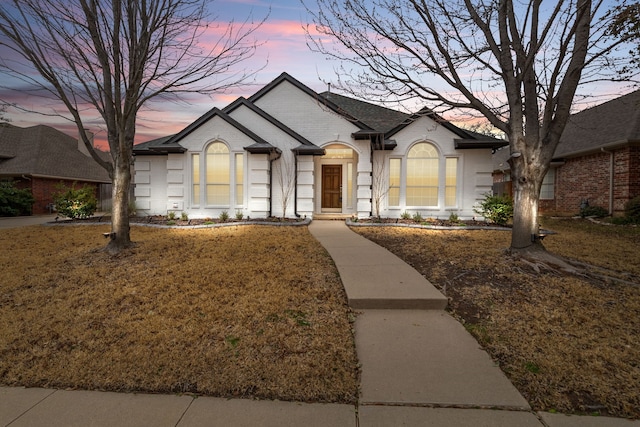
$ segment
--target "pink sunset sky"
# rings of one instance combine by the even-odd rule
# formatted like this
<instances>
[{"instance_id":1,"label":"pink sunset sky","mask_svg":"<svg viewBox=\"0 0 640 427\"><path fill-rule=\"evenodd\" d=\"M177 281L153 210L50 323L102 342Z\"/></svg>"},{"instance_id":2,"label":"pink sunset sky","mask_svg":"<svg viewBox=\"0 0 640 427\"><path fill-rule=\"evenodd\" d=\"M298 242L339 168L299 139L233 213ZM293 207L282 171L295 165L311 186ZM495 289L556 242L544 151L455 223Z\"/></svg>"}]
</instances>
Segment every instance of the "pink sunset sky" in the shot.
<instances>
[{"instance_id":1,"label":"pink sunset sky","mask_svg":"<svg viewBox=\"0 0 640 427\"><path fill-rule=\"evenodd\" d=\"M202 96L191 95L181 103L163 102L150 103L138 116L136 138L137 143L177 133L207 111L214 107L222 108L240 96L250 96L283 72L288 73L317 92L326 91L328 83L335 83L337 79L335 70L340 64L310 50L307 45L304 28L310 19L303 4L298 0L217 0L211 3L220 26L224 29L229 21L242 22L251 14L256 22L268 15L266 22L254 33L255 40L262 44L252 58L240 65L251 70L263 69L256 74L255 82L225 93L212 96ZM24 127L40 124L50 125L70 135L77 136L76 124L55 115L56 111L66 116L64 106L54 105L51 101L26 92L9 91L0 88L0 102L20 105L23 109L9 108L4 115L14 125ZM597 104L617 94L627 93L631 90L622 85L606 87L601 86L591 93L596 97L585 100L583 108ZM106 132L100 122L94 121L86 125L95 135L95 142L102 148L106 147ZM45 114L35 114L24 110L34 110ZM306 4L313 5L315 0L305 0Z\"/></svg>"}]
</instances>

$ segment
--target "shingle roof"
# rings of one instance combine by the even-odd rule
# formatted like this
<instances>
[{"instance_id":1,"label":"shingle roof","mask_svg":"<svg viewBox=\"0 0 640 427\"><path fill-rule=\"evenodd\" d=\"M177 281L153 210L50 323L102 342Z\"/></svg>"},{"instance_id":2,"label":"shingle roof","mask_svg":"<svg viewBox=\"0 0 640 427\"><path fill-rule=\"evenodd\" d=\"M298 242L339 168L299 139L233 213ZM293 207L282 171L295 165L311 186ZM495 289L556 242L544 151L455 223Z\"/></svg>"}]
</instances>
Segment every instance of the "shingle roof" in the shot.
<instances>
[{"instance_id":1,"label":"shingle roof","mask_svg":"<svg viewBox=\"0 0 640 427\"><path fill-rule=\"evenodd\" d=\"M410 118L410 115L405 113L363 101L330 92L322 92L319 96L334 103L344 114L354 117L368 126L377 131L385 133L401 124L406 120Z\"/></svg>"},{"instance_id":2,"label":"shingle roof","mask_svg":"<svg viewBox=\"0 0 640 427\"><path fill-rule=\"evenodd\" d=\"M39 125L26 128L22 128L10 125L2 125L0 129L0 175L24 175L39 176L96 182L111 182L106 170L91 158L78 151L78 143L76 139L49 126Z\"/></svg>"},{"instance_id":3,"label":"shingle roof","mask_svg":"<svg viewBox=\"0 0 640 427\"><path fill-rule=\"evenodd\" d=\"M640 142L640 90L628 94L574 114L570 118L562 135L554 157L564 157L599 149L603 147L634 142Z\"/></svg>"}]
</instances>

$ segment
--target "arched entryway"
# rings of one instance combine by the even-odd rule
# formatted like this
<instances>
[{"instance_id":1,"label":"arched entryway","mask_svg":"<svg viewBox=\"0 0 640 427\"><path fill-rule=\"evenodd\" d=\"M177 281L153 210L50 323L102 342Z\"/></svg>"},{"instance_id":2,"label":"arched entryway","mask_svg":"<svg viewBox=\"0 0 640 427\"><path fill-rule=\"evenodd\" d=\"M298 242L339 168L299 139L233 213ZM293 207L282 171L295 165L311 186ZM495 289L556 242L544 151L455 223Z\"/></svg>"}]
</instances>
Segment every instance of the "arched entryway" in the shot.
<instances>
[{"instance_id":1,"label":"arched entryway","mask_svg":"<svg viewBox=\"0 0 640 427\"><path fill-rule=\"evenodd\" d=\"M358 155L356 151L347 145L337 143L333 143L323 147L326 155L315 158L316 173L315 182L320 184L316 186L315 203L317 214L352 214L356 212L356 167L358 163Z\"/></svg>"}]
</instances>

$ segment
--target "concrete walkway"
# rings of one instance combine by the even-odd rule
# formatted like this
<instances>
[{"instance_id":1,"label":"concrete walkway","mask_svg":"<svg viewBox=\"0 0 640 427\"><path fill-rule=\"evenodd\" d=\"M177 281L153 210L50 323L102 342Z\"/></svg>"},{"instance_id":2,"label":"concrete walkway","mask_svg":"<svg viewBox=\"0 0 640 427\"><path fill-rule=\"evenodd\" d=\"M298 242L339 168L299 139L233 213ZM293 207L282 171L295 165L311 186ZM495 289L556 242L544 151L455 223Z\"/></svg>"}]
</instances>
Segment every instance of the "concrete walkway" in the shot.
<instances>
[{"instance_id":1,"label":"concrete walkway","mask_svg":"<svg viewBox=\"0 0 640 427\"><path fill-rule=\"evenodd\" d=\"M361 395L358 405L314 404L168 395L156 395L0 387L0 426L173 426L183 427L206 426L342 426L365 427L402 426L547 427L640 427L640 422L613 418L573 416L532 412L525 400L460 324L443 310L446 300L427 280L392 254L354 233L341 221L314 221L308 228L327 250L337 265L351 305L359 312L355 325L356 348L362 366Z\"/></svg>"}]
</instances>

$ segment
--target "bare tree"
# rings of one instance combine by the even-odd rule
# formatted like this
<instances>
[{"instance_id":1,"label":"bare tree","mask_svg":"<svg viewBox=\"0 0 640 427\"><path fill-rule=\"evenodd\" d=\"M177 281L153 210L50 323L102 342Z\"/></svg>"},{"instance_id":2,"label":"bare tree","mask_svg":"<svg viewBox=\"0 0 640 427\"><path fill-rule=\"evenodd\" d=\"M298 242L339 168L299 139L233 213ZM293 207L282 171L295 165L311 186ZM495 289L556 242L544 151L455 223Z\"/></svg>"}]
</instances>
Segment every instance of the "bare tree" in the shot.
<instances>
[{"instance_id":1,"label":"bare tree","mask_svg":"<svg viewBox=\"0 0 640 427\"><path fill-rule=\"evenodd\" d=\"M276 165L276 178L279 185L281 199L280 200L282 211L282 219L287 218L286 213L294 191L296 181L294 159L292 156L288 156L287 153L283 153Z\"/></svg>"},{"instance_id":2,"label":"bare tree","mask_svg":"<svg viewBox=\"0 0 640 427\"><path fill-rule=\"evenodd\" d=\"M372 194L373 210L375 217L380 218L383 203L390 191L389 178L385 174L385 162L387 158L384 151L372 151L373 160L372 165L373 170L372 177L372 184L371 188Z\"/></svg>"},{"instance_id":3,"label":"bare tree","mask_svg":"<svg viewBox=\"0 0 640 427\"><path fill-rule=\"evenodd\" d=\"M8 106L8 104L0 104L0 124L4 123L8 123L12 120L5 116Z\"/></svg>"},{"instance_id":4,"label":"bare tree","mask_svg":"<svg viewBox=\"0 0 640 427\"><path fill-rule=\"evenodd\" d=\"M612 17L603 8L603 1L579 0L559 0L555 2L498 0L319 0L315 11L308 6L319 36L308 30L308 40L312 48L342 61L339 85L357 95L382 100L430 102L436 111L459 109L476 113L506 134L510 143L510 162L514 184L514 219L511 250L527 252L544 247L532 238L538 231L538 202L541 185L569 116L578 85L606 77L602 73L611 69L610 78L618 77L612 66L629 60L624 53L615 58L616 50L632 39L628 33L614 39L608 29Z\"/></svg>"},{"instance_id":5,"label":"bare tree","mask_svg":"<svg viewBox=\"0 0 640 427\"><path fill-rule=\"evenodd\" d=\"M259 25L247 20L239 24L217 27L207 20L206 9L211 4L206 0L5 0L0 5L0 45L8 52L0 61L0 70L65 105L70 120L74 121L85 145L94 159L108 171L113 183L112 232L106 251L116 253L131 245L128 213L129 191L131 180L132 151L138 113L152 99L176 100L180 93L210 93L236 86L251 77L254 73L234 70L239 64L252 56L257 46L251 35ZM106 161L99 156L85 134L85 122L93 116L99 116L106 130L112 160ZM207 46L199 41L209 38Z\"/></svg>"}]
</instances>

